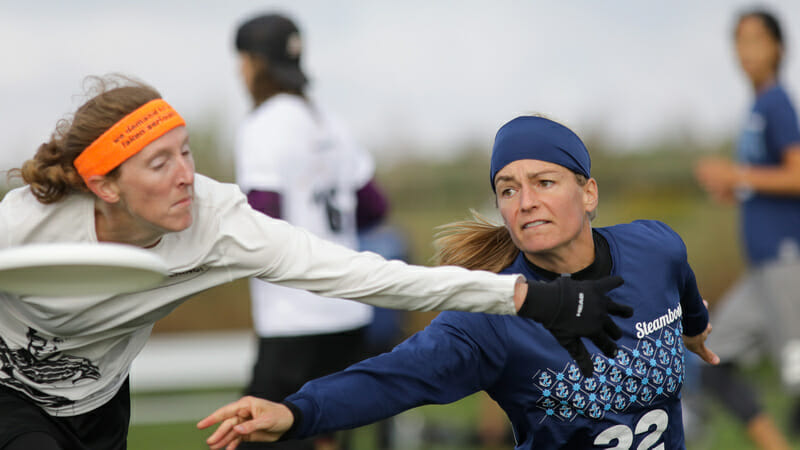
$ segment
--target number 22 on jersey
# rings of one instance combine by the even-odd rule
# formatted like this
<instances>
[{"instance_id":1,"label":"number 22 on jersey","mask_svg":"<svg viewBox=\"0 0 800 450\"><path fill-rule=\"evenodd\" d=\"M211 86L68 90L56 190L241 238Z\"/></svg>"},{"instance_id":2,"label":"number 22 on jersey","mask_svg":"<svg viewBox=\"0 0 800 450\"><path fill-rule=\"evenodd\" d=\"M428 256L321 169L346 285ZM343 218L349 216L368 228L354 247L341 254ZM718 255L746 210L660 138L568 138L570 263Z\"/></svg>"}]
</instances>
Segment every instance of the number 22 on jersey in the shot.
<instances>
[{"instance_id":1,"label":"number 22 on jersey","mask_svg":"<svg viewBox=\"0 0 800 450\"><path fill-rule=\"evenodd\" d=\"M658 443L663 432L667 429L668 419L668 415L664 410L656 409L649 412L642 416L636 424L633 430L628 426L624 425L615 425L608 428L599 434L594 441L594 445L601 447L615 442L617 444L612 447L603 447L614 450L626 450L633 449L634 439L640 435L644 435L635 450L664 450L664 442Z\"/></svg>"}]
</instances>

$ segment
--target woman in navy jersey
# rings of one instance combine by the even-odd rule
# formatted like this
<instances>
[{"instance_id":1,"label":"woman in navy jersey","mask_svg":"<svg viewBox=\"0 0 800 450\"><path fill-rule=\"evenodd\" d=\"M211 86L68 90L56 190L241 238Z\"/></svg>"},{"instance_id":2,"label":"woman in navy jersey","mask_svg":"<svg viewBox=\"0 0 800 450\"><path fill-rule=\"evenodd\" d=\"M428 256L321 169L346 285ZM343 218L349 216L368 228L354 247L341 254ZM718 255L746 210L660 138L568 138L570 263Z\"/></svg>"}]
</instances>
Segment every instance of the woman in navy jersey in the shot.
<instances>
[{"instance_id":1,"label":"woman in navy jersey","mask_svg":"<svg viewBox=\"0 0 800 450\"><path fill-rule=\"evenodd\" d=\"M587 344L591 365L589 371L575 363L559 344L559 336L534 322L483 314L442 313L425 329L387 353L351 366L342 372L314 380L279 404L248 397L218 410L198 424L202 428L224 421L207 442L213 448L233 448L242 440L269 440L295 438L366 424L424 404L452 402L484 389L504 410L512 423L518 449L545 448L684 448L679 392L684 378L684 345L713 364L718 358L703 344L711 328L681 237L660 221L642 221L601 228L590 226L598 203L597 182L590 176L590 157L581 139L565 126L541 117L523 116L506 123L497 133L492 154L490 180L504 224L498 227L480 219L452 224L440 240L440 262L504 273L522 273L530 280L592 280L621 275L626 283L608 293L613 301L635 308L634 316L604 324L609 336L620 336L618 352L606 352L603 342Z\"/></svg>"},{"instance_id":2,"label":"woman in navy jersey","mask_svg":"<svg viewBox=\"0 0 800 450\"><path fill-rule=\"evenodd\" d=\"M776 18L766 11L756 10L740 14L735 27L735 45L740 64L753 90L754 98L738 140L736 162L721 158L708 158L700 161L696 169L697 179L716 201L740 205L741 235L748 267L746 272L724 297L713 315L717 331L709 344L719 352L722 365L703 370L703 385L720 399L728 411L746 425L749 436L762 449L783 449L789 447L778 428L763 410L752 387L736 376L735 368L741 357L756 349L770 351L778 364L786 392L796 396L800 391L800 300L797 293L800 289L800 191L800 133L796 111L779 77L784 48L782 30ZM800 407L795 407L792 429L800 432Z\"/></svg>"}]
</instances>

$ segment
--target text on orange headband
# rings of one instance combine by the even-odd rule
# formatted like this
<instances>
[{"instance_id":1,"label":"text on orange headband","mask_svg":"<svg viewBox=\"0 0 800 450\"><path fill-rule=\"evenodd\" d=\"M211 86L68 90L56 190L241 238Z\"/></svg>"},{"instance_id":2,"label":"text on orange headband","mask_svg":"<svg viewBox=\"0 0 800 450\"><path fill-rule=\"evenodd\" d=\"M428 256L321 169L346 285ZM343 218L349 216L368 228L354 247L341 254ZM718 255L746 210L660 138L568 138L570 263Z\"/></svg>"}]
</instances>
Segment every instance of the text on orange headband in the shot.
<instances>
[{"instance_id":1,"label":"text on orange headband","mask_svg":"<svg viewBox=\"0 0 800 450\"><path fill-rule=\"evenodd\" d=\"M130 113L106 131L91 144L75 159L73 164L82 178L87 182L90 176L106 174L140 151L149 144L174 128L186 125L183 119L164 99L156 99L147 103Z\"/></svg>"}]
</instances>

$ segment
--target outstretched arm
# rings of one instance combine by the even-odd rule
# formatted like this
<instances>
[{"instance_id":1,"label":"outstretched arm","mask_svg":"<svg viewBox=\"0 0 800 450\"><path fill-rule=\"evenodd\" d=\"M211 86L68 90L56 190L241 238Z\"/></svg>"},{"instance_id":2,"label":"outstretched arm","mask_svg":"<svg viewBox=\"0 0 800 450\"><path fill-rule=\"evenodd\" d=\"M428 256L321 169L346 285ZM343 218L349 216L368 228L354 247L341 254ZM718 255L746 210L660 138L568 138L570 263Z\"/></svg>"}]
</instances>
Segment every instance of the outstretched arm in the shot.
<instances>
[{"instance_id":1,"label":"outstretched arm","mask_svg":"<svg viewBox=\"0 0 800 450\"><path fill-rule=\"evenodd\" d=\"M391 352L361 362L343 371L309 382L298 392L284 399L285 406L246 398L218 410L197 425L202 428L221 422L220 428L208 439L211 445L225 445L244 440L276 440L293 427L287 438L302 438L336 430L353 428L395 415L408 409L425 404L439 404L453 402L495 383L506 363L505 328L490 316L449 312L441 314L429 327L398 346ZM292 414L295 420L287 420L287 414Z\"/></svg>"}]
</instances>

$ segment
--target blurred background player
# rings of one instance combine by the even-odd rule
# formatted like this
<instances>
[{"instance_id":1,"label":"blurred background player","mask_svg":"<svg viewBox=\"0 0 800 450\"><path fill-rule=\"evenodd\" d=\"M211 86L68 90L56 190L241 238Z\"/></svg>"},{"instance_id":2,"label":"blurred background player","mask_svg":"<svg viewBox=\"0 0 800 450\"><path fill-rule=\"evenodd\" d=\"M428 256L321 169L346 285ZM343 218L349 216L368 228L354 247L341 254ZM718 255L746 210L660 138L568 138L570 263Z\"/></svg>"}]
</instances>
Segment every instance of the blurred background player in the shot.
<instances>
[{"instance_id":1,"label":"blurred background player","mask_svg":"<svg viewBox=\"0 0 800 450\"><path fill-rule=\"evenodd\" d=\"M747 271L720 302L714 313L714 332L709 339L709 346L715 349L723 362L717 367L703 367L703 386L718 397L729 411L746 425L749 436L762 448L789 448L785 438L764 410L753 387L737 377L734 370L751 349L769 350L777 361L786 392L796 397L800 388L800 265L798 258L800 243L800 133L795 109L779 77L784 51L783 33L776 17L767 11L754 10L741 13L735 25L735 47L741 67L753 89L754 100L738 140L736 162L720 158L705 158L697 163L696 178L714 200L724 203L740 203L741 233L747 264ZM795 407L790 426L795 431L800 430L800 410Z\"/></svg>"},{"instance_id":2,"label":"blurred background player","mask_svg":"<svg viewBox=\"0 0 800 450\"><path fill-rule=\"evenodd\" d=\"M386 216L387 202L373 180L375 165L369 153L356 144L337 120L309 99L307 93L308 79L301 68L302 39L298 28L292 20L281 14L270 13L249 18L238 27L235 43L239 55L242 80L252 98L254 109L238 129L236 145L236 177L250 204L256 210L306 229L323 238L354 249L358 248L358 233L372 228ZM259 340L258 353L248 394L278 401L298 389L307 381L342 369L366 356L366 331L373 318L372 306L349 301L326 299L305 291L274 285L253 278L250 283L254 324ZM255 448L303 449L346 448L345 439L340 435L338 445L332 436L324 436L315 440L275 444L248 444Z\"/></svg>"}]
</instances>

